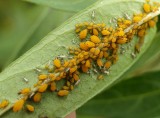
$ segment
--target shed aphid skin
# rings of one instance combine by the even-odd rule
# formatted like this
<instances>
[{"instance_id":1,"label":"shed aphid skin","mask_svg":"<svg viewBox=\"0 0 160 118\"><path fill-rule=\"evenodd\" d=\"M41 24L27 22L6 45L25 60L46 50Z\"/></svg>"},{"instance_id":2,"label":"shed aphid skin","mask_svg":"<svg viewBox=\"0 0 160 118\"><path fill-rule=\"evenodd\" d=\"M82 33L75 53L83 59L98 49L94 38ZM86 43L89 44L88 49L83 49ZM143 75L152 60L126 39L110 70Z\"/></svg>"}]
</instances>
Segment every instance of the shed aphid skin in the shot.
<instances>
[{"instance_id":1,"label":"shed aphid skin","mask_svg":"<svg viewBox=\"0 0 160 118\"><path fill-rule=\"evenodd\" d=\"M150 5L148 1L142 5L143 13L138 14L134 13L133 17L127 18L128 17L120 18L114 18L114 21L112 20L116 25L116 27L108 27L108 24L103 23L87 22L76 24L75 32L80 42L77 46L73 47L73 46L69 48L69 55L65 55L65 58L59 56L54 58L52 64L45 68L45 73L38 74L37 78L37 82L32 89L26 88L22 89L19 93L26 99L21 99L16 102L13 107L13 111L17 112L22 109L25 102L29 97L35 102L40 102L42 98L42 94L47 91L48 87L51 92L49 93L57 92L58 97L66 97L69 93L71 91L78 85L81 80L81 73L89 74L90 70L96 75L98 80L105 79L106 75L111 74L110 68L119 60L119 53L125 53L126 49L122 48L123 45L128 44L132 41L134 36L136 36L139 38L135 46L134 54L136 55L139 53L144 41L148 29L154 27L157 21L157 18L148 19L144 22L142 18L146 18L149 13L155 13L160 5ZM62 80L64 84L59 88L57 83ZM28 106L28 111L33 112L35 108Z\"/></svg>"}]
</instances>

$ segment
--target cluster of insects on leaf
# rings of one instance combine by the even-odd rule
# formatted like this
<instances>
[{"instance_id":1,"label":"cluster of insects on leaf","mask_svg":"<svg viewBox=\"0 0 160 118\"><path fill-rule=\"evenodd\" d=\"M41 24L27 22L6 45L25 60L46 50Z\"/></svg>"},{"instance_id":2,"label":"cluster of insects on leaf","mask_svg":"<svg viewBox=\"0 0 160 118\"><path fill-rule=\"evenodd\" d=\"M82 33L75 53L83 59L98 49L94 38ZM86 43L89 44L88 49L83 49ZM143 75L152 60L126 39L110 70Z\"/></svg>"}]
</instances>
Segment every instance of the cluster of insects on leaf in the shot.
<instances>
[{"instance_id":1,"label":"cluster of insects on leaf","mask_svg":"<svg viewBox=\"0 0 160 118\"><path fill-rule=\"evenodd\" d=\"M69 47L69 55L72 55L71 58L64 58L67 56L63 55L57 56L52 62L53 67L47 64L44 69L47 70L47 74L42 73L38 75L38 82L34 85L34 89L29 88L25 88L17 93L23 96L23 97L15 102L12 107L14 112L20 111L25 104L27 111L33 112L34 108L31 104L27 104L27 99L31 99L35 102L40 102L42 98L42 94L49 89L51 92L56 92L59 97L63 97L68 95L80 81L80 73L89 73L91 70L97 74L97 79L104 79L103 74L109 74L109 68L118 61L119 57L119 51L121 47L119 46L130 43L134 36L137 36L139 39L135 46L135 51L131 54L135 59L135 55L140 52L141 46L143 45L144 39L148 29L154 27L158 19L155 17L151 19L139 26L135 26L131 29L127 31L125 30L130 26L139 22L146 16L151 12L155 12L158 8L160 4L151 6L148 1L142 5L144 13L134 14L132 19L127 17L125 18L120 18L116 19L116 28L111 27L107 27L105 23L85 22L78 24L76 24L75 28L75 32L79 38L80 42L77 47ZM7 107L10 101L7 100L3 100L0 104L0 108L3 109ZM62 80L65 81L64 85L58 91L57 87L57 83ZM93 13L91 17L96 17ZM28 82L28 81L25 77L25 81Z\"/></svg>"}]
</instances>

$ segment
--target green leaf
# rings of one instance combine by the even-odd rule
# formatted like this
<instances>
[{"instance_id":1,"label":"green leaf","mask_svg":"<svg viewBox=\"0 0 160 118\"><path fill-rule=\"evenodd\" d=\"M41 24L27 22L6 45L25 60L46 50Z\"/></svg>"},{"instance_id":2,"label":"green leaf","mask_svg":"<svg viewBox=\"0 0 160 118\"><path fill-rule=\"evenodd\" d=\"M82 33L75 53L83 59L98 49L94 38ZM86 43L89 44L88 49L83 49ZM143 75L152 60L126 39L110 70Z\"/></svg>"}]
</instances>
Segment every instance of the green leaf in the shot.
<instances>
[{"instance_id":1,"label":"green leaf","mask_svg":"<svg viewBox=\"0 0 160 118\"><path fill-rule=\"evenodd\" d=\"M12 104L16 101L18 97L17 93L23 88L33 86L37 81L37 73L33 70L38 67L43 67L48 61L52 61L54 58L60 54L64 54L67 55L67 47L72 46L76 46L72 42L73 39L77 39L74 32L75 28L75 24L80 23L86 21L90 22L92 20L90 16L93 10L95 11L96 15L95 22L100 23L104 22L109 26L114 25L109 22L111 18L119 17L123 17L125 12L132 16L135 13L141 12L141 9L144 1L136 0L113 0L111 1L101 0L87 9L84 10L70 19L58 28L51 32L39 43L17 60L13 63L0 74L0 100L4 99L8 99ZM105 75L105 80L97 80L97 75L90 76L87 74L80 74L81 81L79 85L65 98L61 98L57 97L56 93L52 94L48 92L43 94L42 101L38 104L34 104L36 111L31 114L28 113L24 110L17 113L14 113L11 111L3 115L3 118L22 118L20 117L27 118L32 118L41 115L47 116L52 118L53 116L60 117L64 117L72 111L83 105L83 104L106 88L112 85L119 80L119 79L129 68L133 66L136 61L138 61L141 56L147 49L151 43L154 36L156 32L156 28L151 28L148 32L145 38L144 45L142 46L140 54L139 53L135 59L131 59L131 54L134 50L134 47L127 49L124 55L120 55L117 63L111 67L110 71L111 71L109 76ZM137 37L135 37L131 43L134 45L137 41ZM27 85L23 79L25 77L30 81ZM0 111L0 115L3 114L3 111ZM127 44L123 47L127 48ZM66 48L65 50L64 45Z\"/></svg>"},{"instance_id":2,"label":"green leaf","mask_svg":"<svg viewBox=\"0 0 160 118\"><path fill-rule=\"evenodd\" d=\"M160 56L159 57L160 53L160 49L159 42L160 32L158 32L153 40L152 44L150 46L147 50L136 63L133 67L132 65L132 69L131 67L128 72L129 73L129 77L134 76L136 76L146 72L155 71L156 71L160 70L160 64L159 60Z\"/></svg>"},{"instance_id":3,"label":"green leaf","mask_svg":"<svg viewBox=\"0 0 160 118\"><path fill-rule=\"evenodd\" d=\"M65 11L69 11L76 12L81 10L92 4L98 0L58 0L60 1L56 0L26 0L24 1L32 2L34 3L43 5L48 6L52 8Z\"/></svg>"},{"instance_id":4,"label":"green leaf","mask_svg":"<svg viewBox=\"0 0 160 118\"><path fill-rule=\"evenodd\" d=\"M115 86L104 92L99 95L80 108L77 112L77 113L79 117L77 118L83 118L83 116L91 117L93 116L95 117L106 118L154 118L160 116L160 89L160 78L159 80L160 75L160 71L156 71L158 72L149 73L123 81Z\"/></svg>"}]
</instances>

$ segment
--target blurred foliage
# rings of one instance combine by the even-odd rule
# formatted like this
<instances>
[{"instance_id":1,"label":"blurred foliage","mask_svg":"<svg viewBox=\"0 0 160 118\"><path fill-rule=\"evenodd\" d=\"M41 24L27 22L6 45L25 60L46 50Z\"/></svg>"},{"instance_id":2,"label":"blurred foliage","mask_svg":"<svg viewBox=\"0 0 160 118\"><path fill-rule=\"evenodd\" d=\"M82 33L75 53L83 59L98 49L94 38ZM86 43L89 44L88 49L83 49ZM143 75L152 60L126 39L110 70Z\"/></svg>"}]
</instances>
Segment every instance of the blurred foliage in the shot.
<instances>
[{"instance_id":1,"label":"blurred foliage","mask_svg":"<svg viewBox=\"0 0 160 118\"><path fill-rule=\"evenodd\" d=\"M0 1L0 55L4 55L0 57L0 68L1 70L20 56L25 52L36 44L49 32L58 26L73 15L74 13L67 12L63 11L54 10L50 8L47 8L43 6L38 6L30 3L17 0L11 1L13 0L7 0L3 1Z\"/></svg>"}]
</instances>

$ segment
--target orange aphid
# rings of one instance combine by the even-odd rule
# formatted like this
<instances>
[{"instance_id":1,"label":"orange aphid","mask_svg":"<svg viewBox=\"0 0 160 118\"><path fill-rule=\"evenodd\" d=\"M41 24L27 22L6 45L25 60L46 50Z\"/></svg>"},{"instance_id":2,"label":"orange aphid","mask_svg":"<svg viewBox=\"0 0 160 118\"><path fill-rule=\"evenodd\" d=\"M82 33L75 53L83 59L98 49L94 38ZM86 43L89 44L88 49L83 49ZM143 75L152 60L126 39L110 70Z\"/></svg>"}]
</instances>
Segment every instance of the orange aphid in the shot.
<instances>
[{"instance_id":1,"label":"orange aphid","mask_svg":"<svg viewBox=\"0 0 160 118\"><path fill-rule=\"evenodd\" d=\"M79 34L79 38L81 39L85 39L87 35L88 30L86 29L82 30Z\"/></svg>"},{"instance_id":2,"label":"orange aphid","mask_svg":"<svg viewBox=\"0 0 160 118\"><path fill-rule=\"evenodd\" d=\"M63 66L66 67L69 65L69 61L64 61L64 62Z\"/></svg>"},{"instance_id":3,"label":"orange aphid","mask_svg":"<svg viewBox=\"0 0 160 118\"><path fill-rule=\"evenodd\" d=\"M94 53L95 56L96 54L96 56L100 53L100 49L98 48L97 47Z\"/></svg>"},{"instance_id":4,"label":"orange aphid","mask_svg":"<svg viewBox=\"0 0 160 118\"><path fill-rule=\"evenodd\" d=\"M117 36L124 36L125 33L123 33L125 32L121 30L117 32Z\"/></svg>"},{"instance_id":5,"label":"orange aphid","mask_svg":"<svg viewBox=\"0 0 160 118\"><path fill-rule=\"evenodd\" d=\"M101 58L99 59L103 58L104 54L102 50L99 54L98 58Z\"/></svg>"},{"instance_id":6,"label":"orange aphid","mask_svg":"<svg viewBox=\"0 0 160 118\"><path fill-rule=\"evenodd\" d=\"M85 50L85 51L89 49L86 44L85 42L81 42L80 44L80 48L83 50Z\"/></svg>"},{"instance_id":7,"label":"orange aphid","mask_svg":"<svg viewBox=\"0 0 160 118\"><path fill-rule=\"evenodd\" d=\"M48 84L43 84L38 87L38 92L45 92L48 86Z\"/></svg>"},{"instance_id":8,"label":"orange aphid","mask_svg":"<svg viewBox=\"0 0 160 118\"><path fill-rule=\"evenodd\" d=\"M151 12L151 6L147 3L146 2L143 6L144 11L147 13Z\"/></svg>"},{"instance_id":9,"label":"orange aphid","mask_svg":"<svg viewBox=\"0 0 160 118\"><path fill-rule=\"evenodd\" d=\"M100 80L103 79L103 75L100 75L96 78Z\"/></svg>"},{"instance_id":10,"label":"orange aphid","mask_svg":"<svg viewBox=\"0 0 160 118\"><path fill-rule=\"evenodd\" d=\"M81 66L83 72L86 72L84 73L88 72L88 67L87 67L84 65Z\"/></svg>"},{"instance_id":11,"label":"orange aphid","mask_svg":"<svg viewBox=\"0 0 160 118\"><path fill-rule=\"evenodd\" d=\"M117 42L119 44L123 44L127 42L127 38L121 38L123 39L118 39Z\"/></svg>"},{"instance_id":12,"label":"orange aphid","mask_svg":"<svg viewBox=\"0 0 160 118\"><path fill-rule=\"evenodd\" d=\"M9 102L8 100L3 100L0 104L0 108L4 108L8 106Z\"/></svg>"},{"instance_id":13,"label":"orange aphid","mask_svg":"<svg viewBox=\"0 0 160 118\"><path fill-rule=\"evenodd\" d=\"M90 38L91 41L95 43L100 43L102 41L99 39L100 38L94 35L93 34Z\"/></svg>"},{"instance_id":14,"label":"orange aphid","mask_svg":"<svg viewBox=\"0 0 160 118\"><path fill-rule=\"evenodd\" d=\"M62 90L58 91L57 95L58 93L58 96L65 96L69 94L69 91L67 90Z\"/></svg>"},{"instance_id":15,"label":"orange aphid","mask_svg":"<svg viewBox=\"0 0 160 118\"><path fill-rule=\"evenodd\" d=\"M25 88L23 89L18 93L21 94L26 94L30 93L31 89L29 88Z\"/></svg>"},{"instance_id":16,"label":"orange aphid","mask_svg":"<svg viewBox=\"0 0 160 118\"><path fill-rule=\"evenodd\" d=\"M97 36L98 36L98 30L97 29L93 29L93 34Z\"/></svg>"},{"instance_id":17,"label":"orange aphid","mask_svg":"<svg viewBox=\"0 0 160 118\"><path fill-rule=\"evenodd\" d=\"M90 41L86 41L86 46L89 48L95 47L95 43L94 43Z\"/></svg>"},{"instance_id":18,"label":"orange aphid","mask_svg":"<svg viewBox=\"0 0 160 118\"><path fill-rule=\"evenodd\" d=\"M34 112L34 107L31 105L27 104L26 107L29 112Z\"/></svg>"},{"instance_id":19,"label":"orange aphid","mask_svg":"<svg viewBox=\"0 0 160 118\"><path fill-rule=\"evenodd\" d=\"M154 27L156 23L155 22L154 20L149 20L148 23L150 27Z\"/></svg>"},{"instance_id":20,"label":"orange aphid","mask_svg":"<svg viewBox=\"0 0 160 118\"><path fill-rule=\"evenodd\" d=\"M58 68L62 67L61 66L61 63L59 59L55 59L53 62L54 66Z\"/></svg>"},{"instance_id":21,"label":"orange aphid","mask_svg":"<svg viewBox=\"0 0 160 118\"><path fill-rule=\"evenodd\" d=\"M50 72L49 77L53 82L56 78L55 75L52 73L51 74Z\"/></svg>"},{"instance_id":22,"label":"orange aphid","mask_svg":"<svg viewBox=\"0 0 160 118\"><path fill-rule=\"evenodd\" d=\"M99 67L103 66L103 63L101 59L97 59L97 64Z\"/></svg>"},{"instance_id":23,"label":"orange aphid","mask_svg":"<svg viewBox=\"0 0 160 118\"><path fill-rule=\"evenodd\" d=\"M79 80L79 76L77 74L73 74L73 77L75 81L78 81Z\"/></svg>"},{"instance_id":24,"label":"orange aphid","mask_svg":"<svg viewBox=\"0 0 160 118\"><path fill-rule=\"evenodd\" d=\"M105 68L108 69L110 68L111 64L110 60L109 62L108 60L104 65Z\"/></svg>"},{"instance_id":25,"label":"orange aphid","mask_svg":"<svg viewBox=\"0 0 160 118\"><path fill-rule=\"evenodd\" d=\"M145 34L145 29L142 29L138 31L138 35L139 37L143 37Z\"/></svg>"},{"instance_id":26,"label":"orange aphid","mask_svg":"<svg viewBox=\"0 0 160 118\"><path fill-rule=\"evenodd\" d=\"M134 24L135 23L139 22L142 18L141 16L134 16L133 19Z\"/></svg>"},{"instance_id":27,"label":"orange aphid","mask_svg":"<svg viewBox=\"0 0 160 118\"><path fill-rule=\"evenodd\" d=\"M23 107L24 103L24 99L22 99L18 100L18 101L14 103L13 107L13 111L16 112L20 111Z\"/></svg>"},{"instance_id":28,"label":"orange aphid","mask_svg":"<svg viewBox=\"0 0 160 118\"><path fill-rule=\"evenodd\" d=\"M53 81L50 85L50 89L51 91L55 91L56 89L56 83L54 82Z\"/></svg>"},{"instance_id":29,"label":"orange aphid","mask_svg":"<svg viewBox=\"0 0 160 118\"><path fill-rule=\"evenodd\" d=\"M42 94L38 92L33 96L33 101L36 102L40 102L41 100Z\"/></svg>"},{"instance_id":30,"label":"orange aphid","mask_svg":"<svg viewBox=\"0 0 160 118\"><path fill-rule=\"evenodd\" d=\"M75 66L71 68L70 69L70 73L72 73L76 71L77 69L77 67Z\"/></svg>"},{"instance_id":31,"label":"orange aphid","mask_svg":"<svg viewBox=\"0 0 160 118\"><path fill-rule=\"evenodd\" d=\"M107 35L111 34L108 30L104 30L100 33L102 33L102 35Z\"/></svg>"},{"instance_id":32,"label":"orange aphid","mask_svg":"<svg viewBox=\"0 0 160 118\"><path fill-rule=\"evenodd\" d=\"M42 74L38 76L38 78L39 80L43 80L47 78L48 76L46 74Z\"/></svg>"},{"instance_id":33,"label":"orange aphid","mask_svg":"<svg viewBox=\"0 0 160 118\"><path fill-rule=\"evenodd\" d=\"M85 66L89 68L91 67L91 65L90 60L86 60Z\"/></svg>"}]
</instances>

